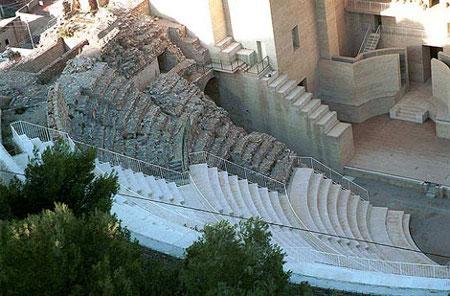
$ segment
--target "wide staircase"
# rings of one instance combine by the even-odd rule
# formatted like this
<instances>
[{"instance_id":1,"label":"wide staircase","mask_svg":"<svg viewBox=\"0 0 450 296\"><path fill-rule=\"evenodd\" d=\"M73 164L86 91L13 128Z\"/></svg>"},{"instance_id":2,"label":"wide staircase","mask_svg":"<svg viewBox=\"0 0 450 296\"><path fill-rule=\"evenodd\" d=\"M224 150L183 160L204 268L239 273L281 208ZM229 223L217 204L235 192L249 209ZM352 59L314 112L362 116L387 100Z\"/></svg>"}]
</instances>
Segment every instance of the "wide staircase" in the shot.
<instances>
[{"instance_id":1,"label":"wide staircase","mask_svg":"<svg viewBox=\"0 0 450 296\"><path fill-rule=\"evenodd\" d=\"M390 274L436 278L450 278L450 268L438 265L421 252L414 242L409 230L410 215L400 211L392 211L384 207L376 207L317 171L305 167L294 168L288 188L281 183L222 159L205 153L200 157L191 156L191 163L187 172L177 172L109 151L99 149L95 171L97 175L114 173L118 175L120 189L114 200L112 211L143 245L179 257L183 256L184 249L197 239L203 226L225 219L233 223L252 217L261 217L268 222L273 242L281 246L287 255L287 263L291 268L307 262L327 266L335 266L346 269ZM4 169L22 173L28 160L35 155L39 155L57 139L63 139L72 147L85 145L74 141L64 133L22 122L12 123L13 140L19 153L13 157L0 148L1 163ZM211 159L215 160L216 167L211 165Z\"/></svg>"},{"instance_id":2,"label":"wide staircase","mask_svg":"<svg viewBox=\"0 0 450 296\"><path fill-rule=\"evenodd\" d=\"M277 100L282 104L289 104L296 112L305 116L312 125L318 128L319 134L337 137L348 129L349 125L338 120L336 111L331 111L328 105L322 104L321 100L314 98L312 93L307 92L304 86L300 86L297 81L290 79L288 76L277 71L269 70L268 75L267 74L261 77L261 81L266 84L268 88L274 95Z\"/></svg>"}]
</instances>

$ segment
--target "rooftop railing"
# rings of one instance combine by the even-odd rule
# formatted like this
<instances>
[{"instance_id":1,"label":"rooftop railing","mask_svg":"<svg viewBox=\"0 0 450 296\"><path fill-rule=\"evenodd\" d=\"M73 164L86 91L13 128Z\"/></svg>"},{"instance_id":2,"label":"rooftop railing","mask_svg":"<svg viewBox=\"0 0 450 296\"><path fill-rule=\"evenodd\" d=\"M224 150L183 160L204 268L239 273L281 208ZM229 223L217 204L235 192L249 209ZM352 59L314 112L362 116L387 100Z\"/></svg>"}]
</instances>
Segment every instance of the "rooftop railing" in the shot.
<instances>
[{"instance_id":1,"label":"rooftop railing","mask_svg":"<svg viewBox=\"0 0 450 296\"><path fill-rule=\"evenodd\" d=\"M346 3L346 8L349 9L361 11L365 12L369 12L380 13L391 8L392 7L391 3L378 2L374 1L349 0L347 0Z\"/></svg>"}]
</instances>

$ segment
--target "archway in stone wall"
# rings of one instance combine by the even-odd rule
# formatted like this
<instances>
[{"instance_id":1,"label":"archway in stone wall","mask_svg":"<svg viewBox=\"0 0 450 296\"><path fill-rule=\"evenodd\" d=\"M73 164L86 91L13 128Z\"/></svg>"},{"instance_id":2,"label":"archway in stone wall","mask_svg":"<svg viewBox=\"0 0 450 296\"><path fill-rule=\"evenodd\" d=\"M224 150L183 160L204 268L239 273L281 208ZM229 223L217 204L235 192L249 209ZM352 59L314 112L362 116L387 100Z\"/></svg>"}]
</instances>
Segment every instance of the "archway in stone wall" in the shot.
<instances>
[{"instance_id":1,"label":"archway in stone wall","mask_svg":"<svg viewBox=\"0 0 450 296\"><path fill-rule=\"evenodd\" d=\"M204 92L207 95L214 101L217 106L222 107L222 99L220 93L219 86L219 82L217 78L216 77L212 77L207 83Z\"/></svg>"}]
</instances>

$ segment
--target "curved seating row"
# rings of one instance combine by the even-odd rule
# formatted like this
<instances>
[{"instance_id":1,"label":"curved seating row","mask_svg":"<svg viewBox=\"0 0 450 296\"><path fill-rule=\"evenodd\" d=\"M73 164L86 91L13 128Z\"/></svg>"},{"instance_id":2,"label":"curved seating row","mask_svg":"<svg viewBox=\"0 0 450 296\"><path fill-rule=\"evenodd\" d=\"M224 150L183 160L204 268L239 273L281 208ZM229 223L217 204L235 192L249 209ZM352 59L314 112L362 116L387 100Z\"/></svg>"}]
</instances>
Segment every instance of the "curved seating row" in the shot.
<instances>
[{"instance_id":1,"label":"curved seating row","mask_svg":"<svg viewBox=\"0 0 450 296\"><path fill-rule=\"evenodd\" d=\"M202 229L206 223L214 223L221 219L226 219L233 223L240 222L240 218L259 217L272 224L268 227L273 235L273 241L280 245L288 253L288 258L302 258L301 248L312 248L318 251L368 259L429 264L436 264L422 253L389 247L393 246L419 251L413 240L409 231L410 216L400 211L391 211L386 208L373 206L321 174L305 168L298 168L294 170L288 189L288 196L263 188L223 171L200 164L190 166L191 184L177 187L175 183L170 182L117 166L113 167L108 163L96 162L96 172L100 174L116 172L121 186L120 194L115 203L124 203L124 199L144 210L153 217L159 217L163 223L194 229ZM29 139L24 135L14 141L24 153L32 156L34 151L43 152L51 143L43 143L37 138ZM205 211L198 211L191 208L203 210L213 210L219 214L214 215ZM127 214L118 209L119 217ZM311 230L311 233L297 228Z\"/></svg>"}]
</instances>

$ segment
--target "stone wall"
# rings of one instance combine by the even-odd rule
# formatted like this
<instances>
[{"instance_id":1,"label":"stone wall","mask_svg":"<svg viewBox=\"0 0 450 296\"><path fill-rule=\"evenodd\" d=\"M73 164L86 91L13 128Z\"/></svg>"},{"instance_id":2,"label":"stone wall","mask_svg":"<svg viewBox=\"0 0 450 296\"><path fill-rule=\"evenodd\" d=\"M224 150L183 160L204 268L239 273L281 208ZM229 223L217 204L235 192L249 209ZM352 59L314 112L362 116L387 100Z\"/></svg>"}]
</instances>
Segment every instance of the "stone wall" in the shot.
<instances>
[{"instance_id":1,"label":"stone wall","mask_svg":"<svg viewBox=\"0 0 450 296\"><path fill-rule=\"evenodd\" d=\"M295 106L288 100L281 98L275 91L271 90L263 80L256 76L242 72L231 74L217 72L221 100L219 104L229 112L233 122L249 131L255 131L268 133L285 143L291 149L302 156L313 156L328 165L340 171L353 155L353 138L351 125L343 124L343 129L335 134L331 133L326 133L317 126L317 120L311 118L310 114Z\"/></svg>"},{"instance_id":2,"label":"stone wall","mask_svg":"<svg viewBox=\"0 0 450 296\"><path fill-rule=\"evenodd\" d=\"M401 94L402 86L401 64L399 54L385 54L362 59L360 57L356 59L344 58L334 58L330 60L323 59L319 61L320 83L320 98L332 109L338 112L338 116L340 120L356 123L362 122L374 116L387 113L395 104ZM408 87L405 82L404 87Z\"/></svg>"},{"instance_id":3,"label":"stone wall","mask_svg":"<svg viewBox=\"0 0 450 296\"><path fill-rule=\"evenodd\" d=\"M15 70L24 72L28 72L37 73L47 66L53 63L57 59L63 55L66 51L66 47L62 38L59 38L53 45L47 48L42 48L40 52L37 56L34 56L25 60L21 62L16 65Z\"/></svg>"},{"instance_id":4,"label":"stone wall","mask_svg":"<svg viewBox=\"0 0 450 296\"><path fill-rule=\"evenodd\" d=\"M79 54L80 54L84 46L88 44L88 40L84 40L69 50L52 62L52 63L45 67L37 73L38 78L37 82L43 84L47 83L54 78L58 76L62 72L65 67L67 62L71 59L75 58Z\"/></svg>"},{"instance_id":5,"label":"stone wall","mask_svg":"<svg viewBox=\"0 0 450 296\"><path fill-rule=\"evenodd\" d=\"M6 19L2 20L0 30L0 52L3 52L6 48L6 38L9 43L9 47L20 47L21 44L28 40L27 33L25 29L25 24L21 22L19 16L14 18Z\"/></svg>"},{"instance_id":6,"label":"stone wall","mask_svg":"<svg viewBox=\"0 0 450 296\"><path fill-rule=\"evenodd\" d=\"M158 59L153 59L147 66L133 77L132 81L134 82L134 86L140 90L142 91L153 81L160 75L160 70L158 62Z\"/></svg>"},{"instance_id":7,"label":"stone wall","mask_svg":"<svg viewBox=\"0 0 450 296\"><path fill-rule=\"evenodd\" d=\"M278 64L278 69L283 73L288 74L290 78L299 82L307 77L307 90L313 93L318 84L317 73L317 63L319 59L319 53L316 16L315 6L314 1L286 0L271 1L272 7L273 28L276 52L276 57ZM291 30L298 25L300 47L294 51Z\"/></svg>"}]
</instances>

